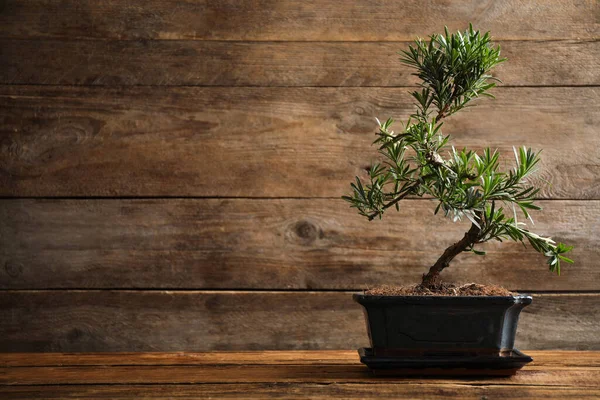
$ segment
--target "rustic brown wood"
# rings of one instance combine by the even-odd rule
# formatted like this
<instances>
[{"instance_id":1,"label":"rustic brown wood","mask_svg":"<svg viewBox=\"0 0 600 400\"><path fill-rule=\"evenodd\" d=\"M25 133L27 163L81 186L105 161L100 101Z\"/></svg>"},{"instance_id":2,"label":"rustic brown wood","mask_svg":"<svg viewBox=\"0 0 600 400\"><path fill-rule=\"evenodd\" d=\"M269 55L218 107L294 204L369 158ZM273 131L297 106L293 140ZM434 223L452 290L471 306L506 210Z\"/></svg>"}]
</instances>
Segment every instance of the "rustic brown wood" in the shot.
<instances>
[{"instance_id":1,"label":"rustic brown wood","mask_svg":"<svg viewBox=\"0 0 600 400\"><path fill-rule=\"evenodd\" d=\"M9 385L40 384L99 384L114 383L119 384L162 383L225 383L260 382L312 382L316 383L337 382L369 383L373 378L366 367L361 365L304 366L288 365L280 366L217 366L207 367L173 366L113 366L109 368L47 367L27 367L6 369L0 377L0 384ZM506 384L521 385L559 386L598 387L598 379L600 372L599 368L571 368L567 370L560 368L555 369L530 367L511 378ZM401 378L395 377L381 377L379 381L415 383L419 381L418 377ZM492 384L499 378L464 378L466 383ZM445 379L428 379L428 382L444 383Z\"/></svg>"},{"instance_id":2,"label":"rustic brown wood","mask_svg":"<svg viewBox=\"0 0 600 400\"><path fill-rule=\"evenodd\" d=\"M277 349L350 349L368 345L361 309L351 299L350 292L289 292L115 291L2 291L0 297L0 352L47 351L69 352L78 351L182 351ZM600 349L600 339L597 334L600 309L600 294L546 295L535 295L533 304L523 311L516 346L525 349ZM581 367L581 380L588 379L584 373L598 367Z\"/></svg>"},{"instance_id":3,"label":"rustic brown wood","mask_svg":"<svg viewBox=\"0 0 600 400\"><path fill-rule=\"evenodd\" d=\"M405 1L400 5L395 0L373 1L336 0L250 1L195 0L183 2L175 0L152 0L138 1L134 4L124 4L119 0L98 1L88 0L71 0L58 2L50 0L34 0L30 1L4 0L0 17L0 36L18 38L109 38L132 39L259 40L410 40L416 35L423 36L442 29L445 23L451 29L464 29L470 21L479 29L493 31L496 37L506 39L565 39L594 38L599 34L598 18L600 13L598 3L592 0L576 1L563 0L550 2L543 0L530 1L525 5L517 0L488 0L471 3L458 0L446 1Z\"/></svg>"},{"instance_id":4,"label":"rustic brown wood","mask_svg":"<svg viewBox=\"0 0 600 400\"><path fill-rule=\"evenodd\" d=\"M525 308L522 312L516 344L522 348L531 348L550 349L561 348L567 336L572 335L579 338L577 343L568 348L579 350L598 349L597 342L600 337L600 310L596 302L600 300L600 294L588 295L573 293L572 294L550 295L534 295L536 304ZM581 318L577 317L573 318L568 314L572 312L576 314L580 312L589 313L589 317ZM541 336L544 343L537 347L535 343ZM577 308L581 311L568 311L572 308ZM570 327L561 326L565 324Z\"/></svg>"},{"instance_id":5,"label":"rustic brown wood","mask_svg":"<svg viewBox=\"0 0 600 400\"><path fill-rule=\"evenodd\" d=\"M169 88L144 87L112 88L4 86L0 90L0 196L192 196L337 197L347 192L354 174L365 174L364 168L379 156L370 144L374 138L375 116L405 118L415 109L405 88ZM503 88L496 90L497 100L481 101L479 106L447 120L444 132L453 135L457 147L499 147L512 167L514 144L544 148L541 170L536 182L543 188L542 197L576 199L600 199L600 193L600 144L599 125L600 87L582 88Z\"/></svg>"},{"instance_id":6,"label":"rustic brown wood","mask_svg":"<svg viewBox=\"0 0 600 400\"><path fill-rule=\"evenodd\" d=\"M236 352L232 351L214 352L156 352L148 353L144 352L94 353L36 353L36 357L32 357L32 353L0 353L0 367L51 366L150 365L212 365L216 364L239 365L268 365L291 364L297 365L312 364L337 364L356 363L358 353L354 350L343 351L337 350L322 350L318 351L306 350L295 350L293 351L246 351ZM575 357L578 361L577 366L593 366L596 359L593 352L561 351L566 356L572 356L582 354L588 355L584 357ZM553 357L553 351L545 351ZM544 353L544 351L536 351L536 353Z\"/></svg>"},{"instance_id":7,"label":"rustic brown wood","mask_svg":"<svg viewBox=\"0 0 600 400\"><path fill-rule=\"evenodd\" d=\"M0 39L0 83L9 84L125 85L308 86L408 86L416 84L416 78L410 74L414 71L400 64L397 53L408 46L408 42L364 42L360 43L302 42L134 41L108 41L16 40ZM600 41L540 41L521 41L499 42L508 61L493 72L506 86L583 85L600 85Z\"/></svg>"},{"instance_id":8,"label":"rustic brown wood","mask_svg":"<svg viewBox=\"0 0 600 400\"><path fill-rule=\"evenodd\" d=\"M432 384L428 381L416 384L371 382L367 384L341 383L316 384L312 383L271 383L237 384L225 385L221 384L179 385L71 385L49 386L14 386L0 387L0 392L4 399L31 399L36 398L55 399L74 398L97 399L170 399L177 398L260 399L271 398L294 399L374 399L389 398L408 399L425 398L432 400L458 399L462 400L483 399L573 399L577 400L596 399L600 396L600 391L596 388L566 387L551 387L524 385L519 386L494 383L489 385L465 384L457 381Z\"/></svg>"},{"instance_id":9,"label":"rustic brown wood","mask_svg":"<svg viewBox=\"0 0 600 400\"><path fill-rule=\"evenodd\" d=\"M291 351L248 351L236 352L232 351L222 352L168 352L82 353L28 353L0 353L0 367L69 366L110 366L119 365L123 366L142 365L213 365L217 364L238 365L312 365L316 364L327 365L354 364L358 362L356 350L295 350ZM536 350L525 350L526 353L534 358L533 365L540 367L600 367L600 357L596 351Z\"/></svg>"},{"instance_id":10,"label":"rustic brown wood","mask_svg":"<svg viewBox=\"0 0 600 400\"><path fill-rule=\"evenodd\" d=\"M481 1L394 1L140 0L132 4L118 0L0 0L0 180L0 197L78 197L82 200L0 200L0 351L161 350L354 348L367 343L361 313L347 292L308 292L164 291L160 289L356 289L385 282L413 283L441 250L459 238L464 227L430 217L431 204L412 200L388 221L369 224L339 202L354 174L361 174L377 153L367 145L373 140L374 117L403 119L413 110L406 86L416 83L394 54L412 40L443 28L464 29L470 20L478 29L491 30L511 61L494 72L510 87L497 90L498 99L449 120L444 129L455 136L457 147L497 146L512 161L512 146L522 144L545 149L540 182L546 210L534 229L575 245L575 265L565 267L561 279L544 272L543 258L516 245L489 246L486 258L462 255L444 277L450 280L504 284L514 289L599 291L597 267L600 205L599 64L600 2L491 0ZM363 382L365 368L329 352L318 364L283 354L278 360L263 352L249 366L248 355L196 356L178 355L179 365L160 356L144 355L132 365L114 359L115 369L88 358L85 368L38 364L0 370L0 382L84 383L106 382L109 386L0 387L1 398L61 396L134 397L170 397L172 387L180 397L236 397L256 390L256 397L391 397L506 396L562 398L597 397L598 366L569 353L570 370L550 353L544 366L535 364L509 389L497 383L473 381L440 388L434 383L401 386L381 381L378 394L361 384L332 382ZM518 347L600 349L598 294L576 295L539 295L522 316ZM240 199L84 199L88 197L231 197ZM137 394L113 383L132 381L162 386L136 386ZM244 386L222 384L231 379L247 380ZM99 288L156 290L86 290ZM105 87L68 87L55 85L84 85ZM170 386L174 382L201 384ZM279 86L265 88L228 86Z\"/></svg>"},{"instance_id":11,"label":"rustic brown wood","mask_svg":"<svg viewBox=\"0 0 600 400\"><path fill-rule=\"evenodd\" d=\"M534 363L509 378L440 378L423 380L417 377L375 378L369 375L365 366L360 365L355 351L301 351L202 353L159 353L67 354L0 354L0 394L6 399L39 398L93 398L97 399L184 398L213 397L229 399L242 398L357 398L364 399L385 397L446 399L450 398L465 399L490 397L524 399L538 398L579 399L596 398L600 392L600 352L528 351L534 358Z\"/></svg>"},{"instance_id":12,"label":"rustic brown wood","mask_svg":"<svg viewBox=\"0 0 600 400\"><path fill-rule=\"evenodd\" d=\"M339 199L252 199L36 200L12 199L0 201L0 288L25 289L70 288L175 288L212 289L216 288L281 289L362 289L386 283L402 285L416 283L445 248L461 238L468 227L468 220L457 224L440 215L434 216L435 203L427 200L404 200L400 212L392 210L381 220L369 222ZM542 255L515 242L489 243L478 247L489 252L483 257L468 253L462 253L442 275L442 279L455 282L476 282L502 285L514 290L600 290L600 275L596 272L600 252L595 238L600 229L600 201L541 201L544 212L533 214L536 224L531 228L558 241L575 244L572 254L576 264L564 264L560 278L549 272Z\"/></svg>"},{"instance_id":13,"label":"rustic brown wood","mask_svg":"<svg viewBox=\"0 0 600 400\"><path fill-rule=\"evenodd\" d=\"M278 383L289 382L322 383L338 382L343 383L370 383L375 379L366 366L358 364L348 365L253 365L173 366L123 366L97 367L34 367L6 368L0 372L0 385L85 384L127 384L230 383ZM600 389L600 369L591 367L559 367L555 368L530 366L511 377L502 379L502 383L506 385L570 386ZM423 378L417 377L408 377L387 376L376 378L378 382L417 383ZM461 377L460 380L467 384L494 384L500 379L496 377ZM426 382L442 384L448 382L447 378L430 378Z\"/></svg>"}]
</instances>

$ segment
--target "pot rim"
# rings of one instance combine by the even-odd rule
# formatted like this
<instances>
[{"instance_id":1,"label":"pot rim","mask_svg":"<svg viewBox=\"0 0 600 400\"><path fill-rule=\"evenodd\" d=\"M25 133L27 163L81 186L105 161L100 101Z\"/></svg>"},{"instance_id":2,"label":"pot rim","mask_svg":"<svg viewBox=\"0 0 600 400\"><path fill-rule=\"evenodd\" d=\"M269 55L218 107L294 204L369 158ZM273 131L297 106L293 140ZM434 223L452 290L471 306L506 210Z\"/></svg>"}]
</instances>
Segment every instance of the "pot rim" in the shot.
<instances>
[{"instance_id":1,"label":"pot rim","mask_svg":"<svg viewBox=\"0 0 600 400\"><path fill-rule=\"evenodd\" d=\"M382 295L367 295L360 293L353 293L353 300L362 305L367 304L521 304L526 305L531 304L533 299L531 295L527 294L520 294L512 296L421 296L404 296Z\"/></svg>"}]
</instances>

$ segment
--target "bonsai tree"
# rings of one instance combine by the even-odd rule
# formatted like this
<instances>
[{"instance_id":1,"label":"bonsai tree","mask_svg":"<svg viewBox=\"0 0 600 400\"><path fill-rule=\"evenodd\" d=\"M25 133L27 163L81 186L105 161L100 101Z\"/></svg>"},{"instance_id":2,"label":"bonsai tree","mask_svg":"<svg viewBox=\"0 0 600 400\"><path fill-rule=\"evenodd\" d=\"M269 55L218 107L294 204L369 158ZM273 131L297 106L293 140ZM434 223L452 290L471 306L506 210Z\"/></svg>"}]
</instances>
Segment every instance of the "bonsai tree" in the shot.
<instances>
[{"instance_id":1,"label":"bonsai tree","mask_svg":"<svg viewBox=\"0 0 600 400\"><path fill-rule=\"evenodd\" d=\"M436 201L435 214L440 211L455 221L466 218L471 222L470 228L459 241L447 248L422 278L421 288L433 289L440 286L440 274L460 252L472 252L477 255L485 255L483 251L477 250L477 245L493 240L502 241L506 239L530 244L532 248L546 256L550 271L560 274L561 261L572 263L564 254L573 248L528 230L525 223L517 219L517 209L532 222L530 211L542 209L534 202L539 189L530 184L529 179L539 163L539 153L527 148L514 149L516 166L506 172L500 172L499 151L486 148L480 153L465 149L447 148L451 137L443 135L441 130L444 119L467 107L478 97L493 97L489 92L498 80L490 75L490 69L507 59L500 57L500 46L493 47L489 32L482 35L471 26L464 32L435 34L427 40L418 39L402 53L401 62L415 69L415 74L421 81L418 89L411 93L416 102L416 112L404 123L400 132L396 133L391 129L394 122L391 118L383 122L377 121L379 127L375 141L384 160L371 166L368 171L368 178L364 181L356 176L356 182L351 184L352 194L343 198L370 220L381 217L388 208L395 207L398 211L400 201L409 196L426 197Z\"/></svg>"}]
</instances>

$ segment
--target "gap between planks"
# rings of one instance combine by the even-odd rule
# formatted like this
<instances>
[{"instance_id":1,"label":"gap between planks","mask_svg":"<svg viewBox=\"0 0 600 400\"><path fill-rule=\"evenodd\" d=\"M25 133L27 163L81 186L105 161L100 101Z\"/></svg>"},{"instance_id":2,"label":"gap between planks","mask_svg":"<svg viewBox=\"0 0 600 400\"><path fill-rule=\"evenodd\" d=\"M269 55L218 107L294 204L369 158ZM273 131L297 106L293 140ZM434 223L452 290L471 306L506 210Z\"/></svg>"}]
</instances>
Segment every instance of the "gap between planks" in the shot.
<instances>
[{"instance_id":1,"label":"gap between planks","mask_svg":"<svg viewBox=\"0 0 600 400\"><path fill-rule=\"evenodd\" d=\"M349 295L358 292L363 292L365 288L355 289L302 289L298 288L282 289L253 289L245 288L241 289L231 288L206 289L198 288L127 288L61 288L35 289L12 289L0 288L0 292L18 292L33 293L56 292L71 292L75 293L92 292L122 292L124 293L155 292L187 294L200 294L204 293L217 294L249 294L258 293L262 294L297 293L307 294L316 293L345 293ZM540 295L544 297L573 297L584 296L595 297L600 296L600 290L576 291L563 291L559 290L545 291L540 291L517 289L508 289L511 291L525 294Z\"/></svg>"}]
</instances>

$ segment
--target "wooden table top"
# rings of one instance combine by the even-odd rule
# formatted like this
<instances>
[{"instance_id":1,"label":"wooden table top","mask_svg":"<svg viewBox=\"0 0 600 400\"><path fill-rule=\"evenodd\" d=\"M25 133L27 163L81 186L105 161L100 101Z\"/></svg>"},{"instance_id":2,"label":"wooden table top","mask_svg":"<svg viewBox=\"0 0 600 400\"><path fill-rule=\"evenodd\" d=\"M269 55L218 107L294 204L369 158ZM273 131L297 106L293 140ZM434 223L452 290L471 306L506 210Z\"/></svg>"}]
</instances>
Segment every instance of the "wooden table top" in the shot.
<instances>
[{"instance_id":1,"label":"wooden table top","mask_svg":"<svg viewBox=\"0 0 600 400\"><path fill-rule=\"evenodd\" d=\"M82 353L78 354L42 353L0 353L0 399L43 398L47 399L62 398L132 399L203 398L233 399L284 398L288 399L303 398L320 399L329 398L362 399L378 398L477 399L513 398L524 399L600 399L600 352L584 351L524 351L535 360L512 377L463 377L459 378L375 377L359 361L356 351L264 351L258 352L170 353Z\"/></svg>"}]
</instances>

